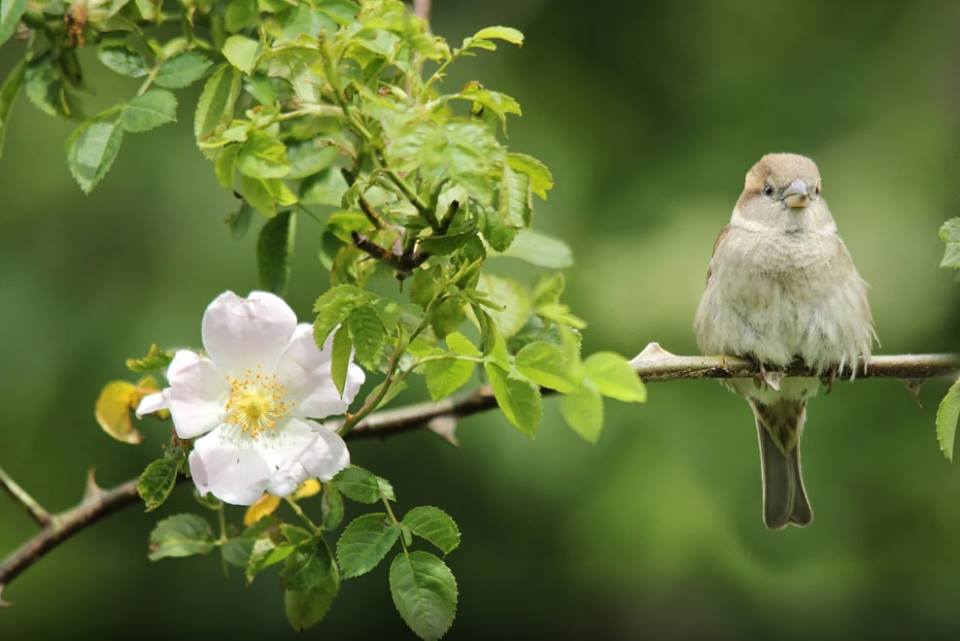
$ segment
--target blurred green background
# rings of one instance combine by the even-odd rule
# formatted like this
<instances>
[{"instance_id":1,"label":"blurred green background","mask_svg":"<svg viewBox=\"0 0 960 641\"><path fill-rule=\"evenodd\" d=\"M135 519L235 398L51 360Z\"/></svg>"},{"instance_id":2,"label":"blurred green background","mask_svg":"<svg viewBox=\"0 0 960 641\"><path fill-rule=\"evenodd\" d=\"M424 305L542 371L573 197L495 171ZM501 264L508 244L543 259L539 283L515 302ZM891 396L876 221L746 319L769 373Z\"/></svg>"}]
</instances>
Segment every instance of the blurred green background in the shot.
<instances>
[{"instance_id":1,"label":"blurred green background","mask_svg":"<svg viewBox=\"0 0 960 641\"><path fill-rule=\"evenodd\" d=\"M691 324L715 234L727 220L748 167L766 151L794 151L814 157L843 236L868 282L883 353L957 350L960 292L951 274L939 270L938 225L958 211L958 4L949 2L588 2L531 0L434 0L434 29L455 42L486 24L510 24L526 32L527 44L464 62L449 81L477 78L520 99L526 116L510 124L511 145L545 159L558 185L537 212L536 227L571 242L578 262L568 273L568 302L589 321L585 351L612 349L631 356L653 339L676 353L695 353ZM552 400L537 440L531 443L494 413L463 421L457 450L427 432L353 446L353 460L395 481L402 509L418 504L442 505L461 523L465 542L448 560L460 582L460 608L450 639L496 634L540 638L944 638L960 637L960 471L939 454L932 425L944 382L927 384L919 410L899 382L878 380L839 385L811 405L803 462L817 520L809 529L770 533L761 527L759 468L754 429L747 405L711 382L653 383L645 407L607 402L607 424L598 446L588 446L565 427ZM189 131L197 90L182 96L179 125L127 138L116 165L94 194L84 198L68 174L62 147L72 125L46 118L23 99L15 106L0 175L0 464L53 510L76 501L89 465L105 486L135 475L157 452L165 429L147 422L147 443L137 449L113 442L96 427L91 406L104 380L128 376L122 361L150 345L199 344L199 319L206 304L226 287L244 293L256 286L253 235L235 244L222 223L235 202L218 188ZM3 595L16 605L0 613L0 639L110 638L145 634L290 639L278 583L267 575L247 589L238 575L224 581L216 557L148 563L146 537L158 516L132 507L83 532L14 582ZM345 584L327 621L304 637L408 638L388 595L385 566ZM315 253L320 229L303 219L289 300L303 318L327 280ZM0 549L8 551L34 532L33 524L0 495ZM94 106L132 94L134 85L93 63ZM23 46L13 42L0 51L0 72L6 73ZM183 488L159 516L192 507Z\"/></svg>"}]
</instances>

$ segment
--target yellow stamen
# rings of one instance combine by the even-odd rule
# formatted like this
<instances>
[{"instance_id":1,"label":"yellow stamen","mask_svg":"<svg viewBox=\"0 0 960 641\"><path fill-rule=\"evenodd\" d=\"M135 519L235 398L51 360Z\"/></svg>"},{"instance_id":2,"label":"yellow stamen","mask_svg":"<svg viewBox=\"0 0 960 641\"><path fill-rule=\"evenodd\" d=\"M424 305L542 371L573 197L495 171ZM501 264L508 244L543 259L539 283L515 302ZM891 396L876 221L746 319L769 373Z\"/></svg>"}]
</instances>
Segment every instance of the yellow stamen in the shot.
<instances>
[{"instance_id":1,"label":"yellow stamen","mask_svg":"<svg viewBox=\"0 0 960 641\"><path fill-rule=\"evenodd\" d=\"M290 405L285 401L286 391L275 375L268 376L262 373L258 365L257 371L247 370L241 378L229 377L230 395L226 405L226 422L238 426L246 433L255 438L265 431L273 430L276 426L290 411Z\"/></svg>"}]
</instances>

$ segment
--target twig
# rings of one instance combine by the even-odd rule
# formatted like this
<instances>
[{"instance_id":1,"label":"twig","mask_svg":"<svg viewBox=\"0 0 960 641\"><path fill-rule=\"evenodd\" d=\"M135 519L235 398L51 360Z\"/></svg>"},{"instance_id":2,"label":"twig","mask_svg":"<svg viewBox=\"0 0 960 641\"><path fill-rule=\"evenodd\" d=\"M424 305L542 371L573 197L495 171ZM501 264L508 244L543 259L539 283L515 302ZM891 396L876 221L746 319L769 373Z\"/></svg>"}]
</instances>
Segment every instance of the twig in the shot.
<instances>
[{"instance_id":1,"label":"twig","mask_svg":"<svg viewBox=\"0 0 960 641\"><path fill-rule=\"evenodd\" d=\"M0 563L0 591L15 578L62 542L106 515L139 501L136 490L137 479L133 479L110 489L87 493L83 501L77 506L52 516L43 511L28 510L34 520L47 519L40 531ZM421 428L440 418L459 418L495 408L496 402L489 386L483 386L468 395L373 413L362 420L346 435L346 439L382 438ZM746 377L756 375L755 363L742 359L722 356L675 356L652 343L632 361L633 368L645 382L691 379ZM875 356L856 367L856 378L927 379L957 375L960 370L960 354L924 354ZM1 485L22 505L27 506L22 497L29 496L0 470ZM818 373L799 362L787 367L784 374L791 377L819 377ZM849 380L854 372L848 370L840 373L838 380Z\"/></svg>"},{"instance_id":2,"label":"twig","mask_svg":"<svg viewBox=\"0 0 960 641\"><path fill-rule=\"evenodd\" d=\"M38 525L44 527L50 524L52 518L48 512L0 467L0 486L17 502L22 506Z\"/></svg>"}]
</instances>

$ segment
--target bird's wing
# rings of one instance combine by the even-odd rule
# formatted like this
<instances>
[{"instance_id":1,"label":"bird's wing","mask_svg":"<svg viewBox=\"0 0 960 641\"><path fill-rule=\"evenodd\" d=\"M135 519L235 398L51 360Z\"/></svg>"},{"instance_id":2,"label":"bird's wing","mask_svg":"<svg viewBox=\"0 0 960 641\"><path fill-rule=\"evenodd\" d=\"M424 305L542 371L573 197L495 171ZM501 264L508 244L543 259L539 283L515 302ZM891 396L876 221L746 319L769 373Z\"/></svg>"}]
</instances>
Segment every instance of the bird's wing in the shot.
<instances>
[{"instance_id":1,"label":"bird's wing","mask_svg":"<svg viewBox=\"0 0 960 641\"><path fill-rule=\"evenodd\" d=\"M708 265L707 273L707 277L706 279L708 283L712 274L712 259L716 254L718 249L727 236L731 228L730 223L721 229L715 241L711 257L710 265Z\"/></svg>"}]
</instances>

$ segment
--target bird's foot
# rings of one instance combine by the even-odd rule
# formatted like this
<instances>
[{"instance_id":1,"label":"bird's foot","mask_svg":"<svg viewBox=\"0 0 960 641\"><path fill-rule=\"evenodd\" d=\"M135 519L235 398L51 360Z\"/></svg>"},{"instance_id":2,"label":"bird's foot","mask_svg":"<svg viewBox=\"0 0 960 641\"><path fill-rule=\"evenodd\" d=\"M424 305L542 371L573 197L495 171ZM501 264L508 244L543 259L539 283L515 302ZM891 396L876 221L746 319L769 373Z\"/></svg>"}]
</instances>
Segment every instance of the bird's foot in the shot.
<instances>
[{"instance_id":1,"label":"bird's foot","mask_svg":"<svg viewBox=\"0 0 960 641\"><path fill-rule=\"evenodd\" d=\"M840 373L840 367L837 365L832 365L825 370L821 376L821 383L826 386L826 391L824 395L828 395L831 393L833 385Z\"/></svg>"},{"instance_id":2,"label":"bird's foot","mask_svg":"<svg viewBox=\"0 0 960 641\"><path fill-rule=\"evenodd\" d=\"M764 387L768 387L776 391L780 391L781 382L785 375L783 371L775 370L769 371L766 367L763 362L750 356L749 358L754 364L755 372L753 376L755 385L760 389Z\"/></svg>"}]
</instances>

